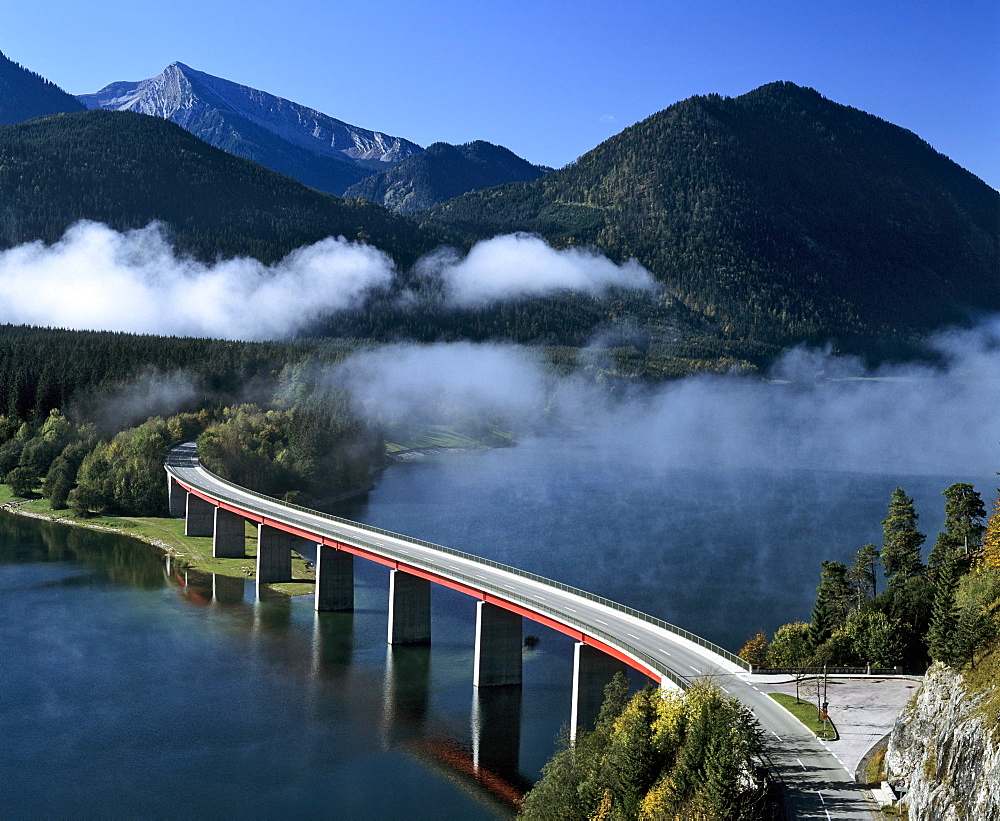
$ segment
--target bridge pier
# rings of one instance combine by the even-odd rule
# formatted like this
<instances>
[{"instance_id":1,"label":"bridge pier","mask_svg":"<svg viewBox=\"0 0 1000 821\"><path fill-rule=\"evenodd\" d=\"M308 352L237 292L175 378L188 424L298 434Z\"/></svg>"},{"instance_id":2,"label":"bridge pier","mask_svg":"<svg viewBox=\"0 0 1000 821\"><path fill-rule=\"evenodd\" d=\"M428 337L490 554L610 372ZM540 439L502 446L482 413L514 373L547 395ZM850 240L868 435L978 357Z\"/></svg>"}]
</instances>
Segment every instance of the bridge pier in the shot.
<instances>
[{"instance_id":1,"label":"bridge pier","mask_svg":"<svg viewBox=\"0 0 1000 821\"><path fill-rule=\"evenodd\" d=\"M314 605L316 611L354 611L354 556L350 553L322 544L317 544L315 565L316 579Z\"/></svg>"},{"instance_id":2,"label":"bridge pier","mask_svg":"<svg viewBox=\"0 0 1000 821\"><path fill-rule=\"evenodd\" d=\"M572 708L570 726L570 740L575 741L578 729L590 730L594 727L604 700L604 690L618 671L625 674L627 669L625 663L591 646L581 643L576 643L574 655L574 675L572 695Z\"/></svg>"},{"instance_id":3,"label":"bridge pier","mask_svg":"<svg viewBox=\"0 0 1000 821\"><path fill-rule=\"evenodd\" d=\"M245 520L238 514L220 507L216 507L214 514L213 547L213 558L243 558L245 554Z\"/></svg>"},{"instance_id":4,"label":"bridge pier","mask_svg":"<svg viewBox=\"0 0 1000 821\"><path fill-rule=\"evenodd\" d=\"M186 516L186 504L187 490L168 473L168 496L169 516L176 518L181 518Z\"/></svg>"},{"instance_id":5,"label":"bridge pier","mask_svg":"<svg viewBox=\"0 0 1000 821\"><path fill-rule=\"evenodd\" d=\"M430 611L430 581L399 570L393 569L390 573L388 628L388 643L392 645L405 644L429 644L431 636Z\"/></svg>"},{"instance_id":6,"label":"bridge pier","mask_svg":"<svg viewBox=\"0 0 1000 821\"><path fill-rule=\"evenodd\" d=\"M185 536L198 537L210 537L214 535L214 513L216 506L192 493L188 492L186 496L185 521Z\"/></svg>"},{"instance_id":7,"label":"bridge pier","mask_svg":"<svg viewBox=\"0 0 1000 821\"><path fill-rule=\"evenodd\" d=\"M261 523L258 526L258 535L256 577L258 584L265 584L290 581L292 576L291 571L291 554L294 535Z\"/></svg>"},{"instance_id":8,"label":"bridge pier","mask_svg":"<svg viewBox=\"0 0 1000 821\"><path fill-rule=\"evenodd\" d=\"M474 687L486 687L502 685L520 685L522 681L522 619L520 615L484 601L478 601L477 606L476 631L473 682Z\"/></svg>"}]
</instances>

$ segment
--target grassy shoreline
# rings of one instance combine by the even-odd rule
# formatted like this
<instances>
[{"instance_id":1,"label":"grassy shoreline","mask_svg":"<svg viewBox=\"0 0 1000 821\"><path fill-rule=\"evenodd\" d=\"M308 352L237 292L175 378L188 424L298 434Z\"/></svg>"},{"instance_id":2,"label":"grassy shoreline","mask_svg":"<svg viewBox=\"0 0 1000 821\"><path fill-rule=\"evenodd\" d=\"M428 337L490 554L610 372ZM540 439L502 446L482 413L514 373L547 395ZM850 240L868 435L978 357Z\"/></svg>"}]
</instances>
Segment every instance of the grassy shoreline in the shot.
<instances>
[{"instance_id":1,"label":"grassy shoreline","mask_svg":"<svg viewBox=\"0 0 1000 821\"><path fill-rule=\"evenodd\" d=\"M178 565L195 571L245 579L254 577L256 570L256 555L257 539L256 528L248 523L246 527L246 557L237 559L220 559L212 557L212 538L184 536L184 519L153 517L131 517L102 515L84 519L75 517L68 509L52 510L45 498L24 499L13 495L8 485L0 483L0 508L14 514L56 523L116 534L133 538L155 547L171 557ZM268 585L270 589L292 596L312 594L314 590L315 573L298 554L293 553L292 572L293 581Z\"/></svg>"}]
</instances>

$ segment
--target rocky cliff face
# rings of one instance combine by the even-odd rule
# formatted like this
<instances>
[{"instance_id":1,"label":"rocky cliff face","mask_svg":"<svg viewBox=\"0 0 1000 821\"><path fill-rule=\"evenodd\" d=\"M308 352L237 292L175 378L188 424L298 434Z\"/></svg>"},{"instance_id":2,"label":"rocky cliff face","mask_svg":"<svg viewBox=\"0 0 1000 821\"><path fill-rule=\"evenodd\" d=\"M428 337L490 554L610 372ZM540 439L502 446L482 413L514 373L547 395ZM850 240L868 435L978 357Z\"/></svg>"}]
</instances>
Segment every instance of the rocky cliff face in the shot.
<instances>
[{"instance_id":1,"label":"rocky cliff face","mask_svg":"<svg viewBox=\"0 0 1000 821\"><path fill-rule=\"evenodd\" d=\"M990 734L998 719L996 715L984 717L979 709L980 701L966 694L961 674L936 663L928 672L924 685L916 698L901 714L891 735L885 761L891 782L904 781L908 791L904 799L911 819L933 819L937 821L994 821L1000 818L1000 746Z\"/></svg>"}]
</instances>

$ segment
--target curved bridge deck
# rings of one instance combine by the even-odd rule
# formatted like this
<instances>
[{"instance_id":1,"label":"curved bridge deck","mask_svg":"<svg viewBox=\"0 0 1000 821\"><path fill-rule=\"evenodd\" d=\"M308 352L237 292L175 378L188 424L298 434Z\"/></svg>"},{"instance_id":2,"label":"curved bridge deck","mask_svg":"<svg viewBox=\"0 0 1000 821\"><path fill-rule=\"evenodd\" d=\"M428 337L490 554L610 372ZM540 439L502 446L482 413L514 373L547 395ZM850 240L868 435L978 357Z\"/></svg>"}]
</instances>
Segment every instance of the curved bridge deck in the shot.
<instances>
[{"instance_id":1,"label":"curved bridge deck","mask_svg":"<svg viewBox=\"0 0 1000 821\"><path fill-rule=\"evenodd\" d=\"M685 689L693 679L708 677L753 710L764 729L772 770L785 786L789 809L802 818L870 818L866 803L851 775L811 732L752 684L748 664L731 653L691 633L633 609L557 582L479 557L290 504L250 491L216 476L198 463L194 442L173 448L165 466L171 480L201 500L245 519L341 551L379 563L406 574L448 587L550 627L641 672L663 686Z\"/></svg>"}]
</instances>

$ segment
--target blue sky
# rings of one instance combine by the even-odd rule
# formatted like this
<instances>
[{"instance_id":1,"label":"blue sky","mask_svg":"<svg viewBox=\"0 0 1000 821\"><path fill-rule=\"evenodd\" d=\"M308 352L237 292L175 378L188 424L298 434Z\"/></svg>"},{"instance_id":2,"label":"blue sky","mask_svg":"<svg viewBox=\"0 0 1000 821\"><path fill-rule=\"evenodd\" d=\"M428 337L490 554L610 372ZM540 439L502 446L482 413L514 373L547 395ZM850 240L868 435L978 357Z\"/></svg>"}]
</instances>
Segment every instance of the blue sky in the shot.
<instances>
[{"instance_id":1,"label":"blue sky","mask_svg":"<svg viewBox=\"0 0 1000 821\"><path fill-rule=\"evenodd\" d=\"M996 0L968 0L964 3L842 0L836 3L705 0L603 0L537 0L530 2L388 0L372 3L289 0L268 4L180 0L154 4L108 0L43 2L4 8L0 52L75 93L93 92L113 81L147 79L174 61L300 102L357 125L399 135L424 145L440 140L457 143L480 138L504 145L531 161L560 167L625 127L693 94L718 93L734 96L776 79L814 87L830 99L863 109L909 129L995 187L1000 188L1000 9Z\"/></svg>"}]
</instances>

